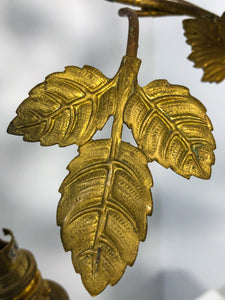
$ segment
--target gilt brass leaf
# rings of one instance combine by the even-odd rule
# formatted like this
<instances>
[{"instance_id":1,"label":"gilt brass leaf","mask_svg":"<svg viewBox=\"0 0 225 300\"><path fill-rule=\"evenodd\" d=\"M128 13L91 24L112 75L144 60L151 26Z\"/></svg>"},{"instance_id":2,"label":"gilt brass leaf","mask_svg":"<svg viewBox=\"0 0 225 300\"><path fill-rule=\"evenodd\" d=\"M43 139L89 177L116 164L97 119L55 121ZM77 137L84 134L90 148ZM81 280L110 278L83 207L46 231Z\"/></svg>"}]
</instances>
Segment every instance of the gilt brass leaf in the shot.
<instances>
[{"instance_id":1,"label":"gilt brass leaf","mask_svg":"<svg viewBox=\"0 0 225 300\"><path fill-rule=\"evenodd\" d=\"M118 147L116 160L110 160L111 140L91 141L80 147L80 155L71 162L68 167L70 173L65 179L60 188L62 196L58 206L57 217L57 222L61 229L61 238L66 251L72 251L72 259L75 270L81 274L83 283L91 295L97 295L109 284L114 285L122 276L127 265L133 264L137 254L139 241L144 241L146 234L146 215L151 214L152 208L152 202L150 188L152 184L152 178L147 166L147 160L144 154L138 149L122 141Z\"/></svg>"},{"instance_id":2,"label":"gilt brass leaf","mask_svg":"<svg viewBox=\"0 0 225 300\"><path fill-rule=\"evenodd\" d=\"M54 73L48 76L45 81L32 89L29 94L29 98L25 99L17 109L18 116L10 123L8 130L9 133L17 135L23 135L25 141L40 141L42 145L47 146L57 144L60 146L66 146L75 143L79 145L83 144L89 140L98 129L102 129L110 115L114 114L114 106L112 94L111 84L107 78L98 70L89 66L84 66L82 69L74 66L65 67L65 72Z\"/></svg>"},{"instance_id":3,"label":"gilt brass leaf","mask_svg":"<svg viewBox=\"0 0 225 300\"><path fill-rule=\"evenodd\" d=\"M130 98L125 108L124 119L127 124L133 131L134 136L139 146L145 153L149 161L157 160L161 165L167 168L171 168L176 172L184 177L189 178L193 175L207 180L211 174L211 165L214 164L214 158L213 149L215 149L215 142L211 132L212 128L211 122L207 116L205 107L196 99L191 96L188 89L182 86L175 85L171 85L165 80L157 80L152 82L143 88L138 88L136 94Z\"/></svg>"},{"instance_id":4,"label":"gilt brass leaf","mask_svg":"<svg viewBox=\"0 0 225 300\"><path fill-rule=\"evenodd\" d=\"M185 34L187 38L187 43L192 46L192 53L188 58L195 63L195 67L199 68L203 68L204 74L202 81L216 82L218 83L222 81L225 77L225 12L221 18L209 18L209 17L193 19L184 20L183 25L185 30Z\"/></svg>"}]
</instances>

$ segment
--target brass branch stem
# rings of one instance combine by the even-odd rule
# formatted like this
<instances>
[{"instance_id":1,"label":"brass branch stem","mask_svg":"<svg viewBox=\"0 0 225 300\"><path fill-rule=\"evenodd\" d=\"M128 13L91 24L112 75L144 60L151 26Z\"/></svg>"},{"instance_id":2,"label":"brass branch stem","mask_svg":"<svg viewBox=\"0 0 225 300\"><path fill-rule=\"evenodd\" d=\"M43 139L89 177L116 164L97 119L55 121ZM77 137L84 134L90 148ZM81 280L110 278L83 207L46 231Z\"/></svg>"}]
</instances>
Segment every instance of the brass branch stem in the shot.
<instances>
[{"instance_id":1,"label":"brass branch stem","mask_svg":"<svg viewBox=\"0 0 225 300\"><path fill-rule=\"evenodd\" d=\"M129 21L129 25L128 34L126 55L123 59L119 70L116 76L115 76L117 84L117 99L120 99L117 106L114 118L112 129L111 139L112 141L110 157L110 161L112 161L116 158L120 143L121 143L123 126L123 120L124 110L126 103L134 89L134 87L137 81L137 76L141 62L137 57L138 44L139 32L139 22L138 17L135 11L130 8L123 8L118 11L120 16L127 16Z\"/></svg>"},{"instance_id":2,"label":"brass branch stem","mask_svg":"<svg viewBox=\"0 0 225 300\"><path fill-rule=\"evenodd\" d=\"M141 8L141 10L137 12L139 17L140 16L160 16L173 15L171 16L178 15L185 15L195 17L218 17L218 16L198 6L186 1L182 0L108 0L106 1L122 3L128 5L130 5Z\"/></svg>"},{"instance_id":3,"label":"brass branch stem","mask_svg":"<svg viewBox=\"0 0 225 300\"><path fill-rule=\"evenodd\" d=\"M127 44L127 50L126 55L129 56L137 57L138 44L139 32L139 24L137 12L132 9L128 8L123 8L118 11L120 16L127 16L129 21L128 37Z\"/></svg>"}]
</instances>

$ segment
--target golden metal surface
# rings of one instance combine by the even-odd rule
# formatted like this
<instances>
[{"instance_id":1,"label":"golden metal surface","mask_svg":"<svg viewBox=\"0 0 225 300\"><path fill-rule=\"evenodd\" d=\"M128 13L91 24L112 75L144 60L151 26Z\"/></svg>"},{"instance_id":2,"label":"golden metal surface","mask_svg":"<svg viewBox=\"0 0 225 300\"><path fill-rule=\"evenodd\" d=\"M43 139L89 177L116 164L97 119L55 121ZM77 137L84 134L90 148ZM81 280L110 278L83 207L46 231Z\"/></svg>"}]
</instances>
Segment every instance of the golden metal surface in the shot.
<instances>
[{"instance_id":1,"label":"golden metal surface","mask_svg":"<svg viewBox=\"0 0 225 300\"><path fill-rule=\"evenodd\" d=\"M136 256L138 247L138 240L144 240L146 229L146 215L151 213L152 208L151 197L149 189L152 184L151 176L147 168L147 161L156 160L165 167L170 167L179 174L187 178L192 175L203 178L210 178L211 166L214 162L214 153L215 143L211 133L212 127L206 113L205 107L197 100L190 95L188 89L182 86L170 85L167 81L157 80L142 88L138 86L137 81L140 60L134 57L125 56L122 61L120 69L114 78L110 80L105 80L105 84L88 96L89 101L93 103L99 99L104 99L116 107L111 140L91 141L80 147L80 156L72 161L69 166L70 173L64 181L60 189L62 196L58 206L57 219L58 225L62 227L61 237L66 251L71 250L73 263L76 271L81 274L83 282L90 294L96 295L102 291L108 283L115 284L121 277L127 264L132 265ZM35 100L31 98L31 104L27 100L21 104L17 119L10 126L10 131L15 128L17 134L17 124L21 124L22 115L20 111L26 111L26 126L21 125L18 132L26 134L26 140L42 140L46 135L46 129L34 136L32 123L29 119L33 114L38 115L38 105L32 106ZM144 153L128 144L121 142L122 126L124 121L132 129L134 136L140 148ZM66 133L61 131L62 125L51 132L53 141L65 141ZM99 81L95 68L93 74L87 72L87 81L89 86L96 86ZM86 126L79 127L80 144L84 144L87 139ZM80 124L85 124L89 119L89 115L82 114ZM67 127L67 120L62 113L59 117ZM73 85L67 78L66 85ZM45 99L36 95L38 101ZM76 101L72 99L71 110ZM74 123L73 133L77 130ZM97 116L102 111L96 111ZM80 93L85 92L84 87ZM89 71L89 66L84 68Z\"/></svg>"},{"instance_id":2,"label":"golden metal surface","mask_svg":"<svg viewBox=\"0 0 225 300\"><path fill-rule=\"evenodd\" d=\"M21 135L28 141L40 141L42 145L54 145L65 146L75 143L79 145L80 155L69 164L69 173L60 187L61 197L57 212L57 223L61 228L61 238L66 251L71 251L74 268L81 275L83 283L91 295L97 295L109 284L114 285L121 277L127 265L132 265L137 254L139 241L144 241L146 233L146 216L152 213L152 201L150 189L152 185L152 178L146 162L156 160L166 168L170 167L179 174L187 178L193 175L205 179L210 178L211 166L214 162L215 141L211 133L212 126L207 116L205 107L196 99L191 96L187 88L170 84L164 80L156 80L141 89L137 82L137 76L141 62L136 56L138 44L137 39L138 29L137 14L130 9L122 9L119 15L127 15L130 21L127 54L123 58L118 73L110 80L95 68L86 66L81 69L76 67L67 67L65 72L51 74L46 80L31 91L29 97L18 108L17 115L8 128L9 133ZM111 136L110 140L90 140L96 131L104 126L110 115L114 116ZM123 124L127 124L132 130L139 147L139 149L121 141Z\"/></svg>"},{"instance_id":3,"label":"golden metal surface","mask_svg":"<svg viewBox=\"0 0 225 300\"><path fill-rule=\"evenodd\" d=\"M140 16L150 16L154 17L161 16L169 16L184 15L196 17L208 16L209 17L216 17L216 15L196 5L186 1L182 0L127 0L108 0L106 1L120 3L137 7L141 9L136 11L139 17Z\"/></svg>"},{"instance_id":4,"label":"golden metal surface","mask_svg":"<svg viewBox=\"0 0 225 300\"><path fill-rule=\"evenodd\" d=\"M199 68L203 68L204 74L202 81L216 82L218 83L225 79L225 12L221 18L201 18L184 20L183 25L185 30L185 34L187 38L187 43L192 46L192 54L188 58L195 63L195 67Z\"/></svg>"},{"instance_id":5,"label":"golden metal surface","mask_svg":"<svg viewBox=\"0 0 225 300\"><path fill-rule=\"evenodd\" d=\"M62 227L61 232L62 241L66 251L72 251L72 259L75 270L81 274L83 283L91 295L98 295L108 284L115 285L123 274L127 265L133 265L137 254L139 240L144 241L146 234L146 216L152 212L152 203L150 189L152 185L152 178L147 166L147 160L144 154L139 150L127 143L121 142L116 148L116 153L113 154L113 140L98 140L89 142L80 148L80 155L71 162L68 168L70 172L60 187L62 197L59 203L57 217L58 225Z\"/></svg>"},{"instance_id":6,"label":"golden metal surface","mask_svg":"<svg viewBox=\"0 0 225 300\"><path fill-rule=\"evenodd\" d=\"M19 135L23 135L25 141L40 141L42 146L47 146L57 144L60 146L66 146L75 143L79 145L83 144L89 140L97 130L102 128L105 124L109 116L113 114L115 110L115 105L112 92L109 88L108 80L103 74L93 67L85 66L81 69L73 66L65 67L65 71L60 73L54 73L47 77L44 83L38 85L30 91L29 98L23 101L17 110L18 117L15 118L8 128L8 132Z\"/></svg>"},{"instance_id":7,"label":"golden metal surface","mask_svg":"<svg viewBox=\"0 0 225 300\"><path fill-rule=\"evenodd\" d=\"M36 263L34 257L29 251L20 248L19 249L12 232L10 230L4 229L3 232L7 235L11 236L10 242L7 242L1 239L0 240L0 300L67 300L69 299L65 291L57 284L52 284L52 281L43 280L40 273L37 269ZM61 293L55 298L55 291L61 291Z\"/></svg>"},{"instance_id":8,"label":"golden metal surface","mask_svg":"<svg viewBox=\"0 0 225 300\"><path fill-rule=\"evenodd\" d=\"M156 80L147 85L143 88L138 88L136 94L130 98L126 106L124 116L125 121L128 127L132 128L135 139L139 146L144 152L149 161L157 160L162 165L167 168L172 168L175 172L189 179L191 175L206 179L210 178L211 172L211 165L214 164L214 156L213 151L215 148L215 143L212 133L211 135L212 126L210 121L206 115L206 110L202 103L191 96L188 89L182 86L175 85L171 85L165 80Z\"/></svg>"}]
</instances>

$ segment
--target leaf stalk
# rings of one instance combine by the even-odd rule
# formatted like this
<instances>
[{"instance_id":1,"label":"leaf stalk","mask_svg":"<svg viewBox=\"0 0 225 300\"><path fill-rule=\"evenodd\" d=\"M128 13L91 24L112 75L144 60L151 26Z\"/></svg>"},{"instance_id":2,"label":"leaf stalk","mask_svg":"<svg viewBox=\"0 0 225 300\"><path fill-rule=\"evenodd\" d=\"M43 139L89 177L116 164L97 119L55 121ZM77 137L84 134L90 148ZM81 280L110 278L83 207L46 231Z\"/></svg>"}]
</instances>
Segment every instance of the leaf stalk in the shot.
<instances>
[{"instance_id":1,"label":"leaf stalk","mask_svg":"<svg viewBox=\"0 0 225 300\"><path fill-rule=\"evenodd\" d=\"M128 37L127 44L127 50L126 55L129 56L137 57L138 44L139 34L139 25L138 16L135 10L134 10L130 8L123 8L118 11L119 16L127 16L129 21Z\"/></svg>"},{"instance_id":2,"label":"leaf stalk","mask_svg":"<svg viewBox=\"0 0 225 300\"><path fill-rule=\"evenodd\" d=\"M127 16L129 21L128 32L127 46L126 55L123 59L119 70L116 76L115 76L117 84L117 98L121 100L118 102L114 118L111 137L112 141L111 149L110 160L114 160L117 154L121 140L122 135L123 123L123 119L124 109L127 101L130 96L133 92L134 87L137 81L137 76L141 62L137 57L138 44L139 32L139 22L137 14L133 9L129 8L121 8L118 13L121 16Z\"/></svg>"}]
</instances>

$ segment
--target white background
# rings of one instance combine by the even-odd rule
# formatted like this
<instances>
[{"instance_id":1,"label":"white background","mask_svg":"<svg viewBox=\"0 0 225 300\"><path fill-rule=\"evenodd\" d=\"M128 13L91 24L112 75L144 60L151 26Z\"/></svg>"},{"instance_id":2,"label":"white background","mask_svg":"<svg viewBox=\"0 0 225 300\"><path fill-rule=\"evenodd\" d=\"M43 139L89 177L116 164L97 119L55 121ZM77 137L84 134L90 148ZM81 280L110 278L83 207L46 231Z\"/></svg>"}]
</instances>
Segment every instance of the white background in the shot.
<instances>
[{"instance_id":1,"label":"white background","mask_svg":"<svg viewBox=\"0 0 225 300\"><path fill-rule=\"evenodd\" d=\"M41 147L39 143L31 143L23 142L21 137L6 134L7 125L15 116L16 109L32 87L44 80L45 76L53 72L62 71L67 64L82 67L86 63L99 69L108 77L113 77L119 67L121 58L125 53L127 30L127 19L118 17L117 12L121 5L100 0L0 0L0 93L1 97L0 106L0 172L1 176L0 195L0 227L6 227L13 230L20 246L28 249L34 253L43 277L52 279L63 285L68 292L72 300L90 300L91 296L86 291L81 283L80 276L74 272L69 253L65 253L61 243L59 229L56 225L56 210L60 195L57 190L67 173L66 166L77 154L75 145L63 148L57 146ZM181 17L154 18L140 19L140 37L138 57L143 60L139 75L139 84L142 86L155 79L167 79L170 83L188 86L192 95L202 101L214 126L214 136L217 142L216 163L213 167L211 180L207 181L194 178L187 180L156 163L148 164L154 179L153 197L154 203L153 215L148 221L148 233L145 243L140 243L138 256L133 267L128 267L123 277L115 287L107 287L102 294L96 297L97 300L138 300L191 300L209 289L225 286L225 184L225 134L225 82L218 84L201 83L202 70L193 68L193 63L186 59L191 50L184 40ZM219 15L225 10L225 2L220 0L196 0L195 3ZM97 138L110 135L110 120L105 131L97 133ZM123 140L131 140L131 133L126 129Z\"/></svg>"}]
</instances>

